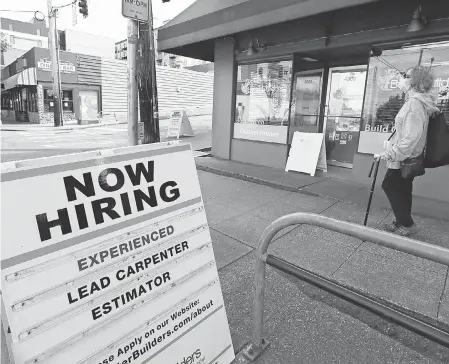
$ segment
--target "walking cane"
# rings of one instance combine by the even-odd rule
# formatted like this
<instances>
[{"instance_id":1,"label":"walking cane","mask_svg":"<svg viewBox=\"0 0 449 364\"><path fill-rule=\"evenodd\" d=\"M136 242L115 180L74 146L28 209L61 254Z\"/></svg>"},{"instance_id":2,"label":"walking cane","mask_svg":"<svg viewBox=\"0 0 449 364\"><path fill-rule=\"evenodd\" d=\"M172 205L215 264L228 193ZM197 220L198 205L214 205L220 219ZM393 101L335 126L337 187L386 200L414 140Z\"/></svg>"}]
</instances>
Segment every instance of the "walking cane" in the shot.
<instances>
[{"instance_id":1,"label":"walking cane","mask_svg":"<svg viewBox=\"0 0 449 364\"><path fill-rule=\"evenodd\" d=\"M373 195L375 188L378 172L380 162L380 158L373 160L368 177L371 178L372 173L374 168L374 177L372 182L368 204L367 209L365 214L364 225L365 227L367 224L368 216L369 214L372 201Z\"/></svg>"},{"instance_id":2,"label":"walking cane","mask_svg":"<svg viewBox=\"0 0 449 364\"><path fill-rule=\"evenodd\" d=\"M364 225L365 227L367 224L368 216L369 214L373 196L375 189L376 182L377 178L380 161L381 159L379 158L374 160L372 163L368 177L371 178L373 170L374 168L374 174L373 181L371 186L370 195L369 197L367 209L365 214ZM390 141L396 132L396 129L387 140Z\"/></svg>"}]
</instances>

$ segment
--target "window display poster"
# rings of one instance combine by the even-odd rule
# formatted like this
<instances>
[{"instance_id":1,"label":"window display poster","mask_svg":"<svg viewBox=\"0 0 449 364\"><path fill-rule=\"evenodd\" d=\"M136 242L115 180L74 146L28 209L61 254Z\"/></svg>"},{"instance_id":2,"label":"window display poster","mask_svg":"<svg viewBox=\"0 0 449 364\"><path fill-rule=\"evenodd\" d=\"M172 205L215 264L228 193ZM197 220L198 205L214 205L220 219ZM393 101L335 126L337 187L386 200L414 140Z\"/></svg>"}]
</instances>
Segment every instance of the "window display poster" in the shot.
<instances>
[{"instance_id":1,"label":"window display poster","mask_svg":"<svg viewBox=\"0 0 449 364\"><path fill-rule=\"evenodd\" d=\"M434 75L434 83L430 92L435 99L439 108L444 112L449 112L448 93L449 85L449 42L432 44L424 44L402 49L385 50L380 57L371 57L369 68L361 130L361 137L358 151L362 153L377 153L382 146L383 140L387 139L393 130L395 119L407 96L398 87L401 76L398 71L404 72L418 64L421 58L421 66L430 67Z\"/></svg>"},{"instance_id":2,"label":"window display poster","mask_svg":"<svg viewBox=\"0 0 449 364\"><path fill-rule=\"evenodd\" d=\"M345 70L340 72L332 72L331 77L331 86L329 94L328 109L328 116L351 116L360 117L362 111L366 77L366 70L359 70L349 71Z\"/></svg>"},{"instance_id":3,"label":"window display poster","mask_svg":"<svg viewBox=\"0 0 449 364\"><path fill-rule=\"evenodd\" d=\"M311 115L319 114L320 99L321 75L313 75L309 76L303 75L299 75L296 79L296 87L295 94L296 102L295 113L298 114Z\"/></svg>"},{"instance_id":4,"label":"window display poster","mask_svg":"<svg viewBox=\"0 0 449 364\"><path fill-rule=\"evenodd\" d=\"M292 125L316 125L318 119L320 104L321 75L303 75L299 74L296 78L296 87L293 94L292 113L293 116Z\"/></svg>"},{"instance_id":5,"label":"window display poster","mask_svg":"<svg viewBox=\"0 0 449 364\"><path fill-rule=\"evenodd\" d=\"M267 142L281 144L285 144L287 139L288 130L288 126L275 126L269 125L247 124L234 124L234 129L233 138L238 139L245 139L250 140Z\"/></svg>"},{"instance_id":6,"label":"window display poster","mask_svg":"<svg viewBox=\"0 0 449 364\"><path fill-rule=\"evenodd\" d=\"M289 117L292 61L277 61L275 62L265 62L246 65L239 65L237 74L234 137L237 138L266 141L264 139L272 130L260 133L248 130L255 128L249 127L237 128L237 125L249 125L268 126L271 128L283 128L287 126ZM273 133L280 136L284 134L283 129ZM285 137L283 143L287 142ZM239 130L243 130L242 134ZM258 137L262 139L255 139Z\"/></svg>"}]
</instances>

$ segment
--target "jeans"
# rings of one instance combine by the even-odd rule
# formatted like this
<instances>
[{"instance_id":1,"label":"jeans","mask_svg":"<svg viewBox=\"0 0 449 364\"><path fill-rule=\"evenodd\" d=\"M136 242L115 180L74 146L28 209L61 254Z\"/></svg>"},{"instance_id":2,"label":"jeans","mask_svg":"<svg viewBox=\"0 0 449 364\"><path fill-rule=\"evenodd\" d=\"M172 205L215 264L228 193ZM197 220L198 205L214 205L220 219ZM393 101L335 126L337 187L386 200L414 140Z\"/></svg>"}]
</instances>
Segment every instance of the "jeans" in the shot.
<instances>
[{"instance_id":1,"label":"jeans","mask_svg":"<svg viewBox=\"0 0 449 364\"><path fill-rule=\"evenodd\" d=\"M415 224L411 216L412 202L413 178L408 178L406 179L402 177L400 169L388 169L383 182L382 187L387 196L395 216L397 224L406 227L410 227Z\"/></svg>"}]
</instances>

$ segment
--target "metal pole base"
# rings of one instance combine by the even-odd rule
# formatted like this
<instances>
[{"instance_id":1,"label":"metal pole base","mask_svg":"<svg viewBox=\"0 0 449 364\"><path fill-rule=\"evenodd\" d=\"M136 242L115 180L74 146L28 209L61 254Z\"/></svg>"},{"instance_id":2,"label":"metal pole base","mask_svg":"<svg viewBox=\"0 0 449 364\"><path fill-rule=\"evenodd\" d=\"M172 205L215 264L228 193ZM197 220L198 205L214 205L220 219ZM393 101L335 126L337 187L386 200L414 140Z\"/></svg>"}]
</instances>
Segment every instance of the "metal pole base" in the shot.
<instances>
[{"instance_id":1,"label":"metal pole base","mask_svg":"<svg viewBox=\"0 0 449 364\"><path fill-rule=\"evenodd\" d=\"M250 362L254 361L269 347L270 343L263 338L262 338L261 342L261 346L258 347L250 343L244 348L242 352L245 358L246 357Z\"/></svg>"}]
</instances>

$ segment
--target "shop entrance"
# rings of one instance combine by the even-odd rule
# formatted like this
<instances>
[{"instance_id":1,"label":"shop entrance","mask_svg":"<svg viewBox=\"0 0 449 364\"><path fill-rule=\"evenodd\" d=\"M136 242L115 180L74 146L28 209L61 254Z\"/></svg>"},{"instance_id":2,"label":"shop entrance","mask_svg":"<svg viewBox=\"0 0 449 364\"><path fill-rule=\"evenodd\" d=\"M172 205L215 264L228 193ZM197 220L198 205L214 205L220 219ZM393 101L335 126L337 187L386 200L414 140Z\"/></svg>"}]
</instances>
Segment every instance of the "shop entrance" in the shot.
<instances>
[{"instance_id":1,"label":"shop entrance","mask_svg":"<svg viewBox=\"0 0 449 364\"><path fill-rule=\"evenodd\" d=\"M80 116L82 121L90 121L98 119L98 92L94 90L80 90L79 93Z\"/></svg>"},{"instance_id":2,"label":"shop entrance","mask_svg":"<svg viewBox=\"0 0 449 364\"><path fill-rule=\"evenodd\" d=\"M294 73L290 123L288 142L290 146L295 131L314 133L323 132L325 137L326 149L328 164L352 169L354 157L358 148L363 104L367 71L367 66L363 65L339 67L329 67L320 62L323 67L310 70L301 70Z\"/></svg>"},{"instance_id":3,"label":"shop entrance","mask_svg":"<svg viewBox=\"0 0 449 364\"><path fill-rule=\"evenodd\" d=\"M353 66L347 67L330 68L329 72L329 80L327 90L326 106L323 130L325 134L327 159L329 164L348 168L352 168L354 156L357 151L359 139L365 87L367 70L367 66Z\"/></svg>"},{"instance_id":4,"label":"shop entrance","mask_svg":"<svg viewBox=\"0 0 449 364\"><path fill-rule=\"evenodd\" d=\"M289 132L289 143L290 145L295 131L304 132L315 133L319 132L321 95L323 87L323 69L319 69L317 70L295 72L292 93L291 118Z\"/></svg>"}]
</instances>

